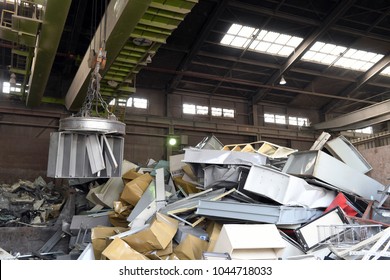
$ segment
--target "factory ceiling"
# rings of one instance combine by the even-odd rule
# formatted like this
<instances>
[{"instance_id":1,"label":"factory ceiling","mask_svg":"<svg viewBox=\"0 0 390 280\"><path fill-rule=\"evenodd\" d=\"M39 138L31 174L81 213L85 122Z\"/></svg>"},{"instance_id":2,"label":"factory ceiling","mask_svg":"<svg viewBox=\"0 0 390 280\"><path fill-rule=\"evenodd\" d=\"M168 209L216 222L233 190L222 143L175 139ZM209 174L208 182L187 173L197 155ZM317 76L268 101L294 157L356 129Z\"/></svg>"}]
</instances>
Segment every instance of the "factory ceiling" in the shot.
<instances>
[{"instance_id":1,"label":"factory ceiling","mask_svg":"<svg viewBox=\"0 0 390 280\"><path fill-rule=\"evenodd\" d=\"M100 41L106 40L107 64L102 71L101 93L108 101L114 97L128 97L139 88L152 88L170 93L179 92L195 94L201 97L220 96L247 99L250 104L269 104L320 110L323 114L340 115L371 106L375 112L375 105L386 103L390 96L390 2L386 0L202 0L97 1L63 1L63 6L49 7L50 1L21 1L46 4L47 9L42 12L43 16L33 21L37 29L14 33L9 30L22 28L23 21L16 16L8 27L4 10L12 10L12 1L2 0L0 4L3 14L0 36L2 49L1 66L3 80L8 80L12 69L16 69L18 59L24 61L24 71L14 71L20 84L25 85L27 93L21 95L28 106L37 106L42 102L61 102L70 110L78 110L84 98L89 75L88 59L92 49L98 50ZM39 88L41 73L47 73L47 82L44 88ZM56 50L54 34L61 34ZM21 59L18 51L24 50L25 61ZM389 120L388 115L380 115L382 121ZM44 45L48 42L53 42L46 51Z\"/></svg>"}]
</instances>

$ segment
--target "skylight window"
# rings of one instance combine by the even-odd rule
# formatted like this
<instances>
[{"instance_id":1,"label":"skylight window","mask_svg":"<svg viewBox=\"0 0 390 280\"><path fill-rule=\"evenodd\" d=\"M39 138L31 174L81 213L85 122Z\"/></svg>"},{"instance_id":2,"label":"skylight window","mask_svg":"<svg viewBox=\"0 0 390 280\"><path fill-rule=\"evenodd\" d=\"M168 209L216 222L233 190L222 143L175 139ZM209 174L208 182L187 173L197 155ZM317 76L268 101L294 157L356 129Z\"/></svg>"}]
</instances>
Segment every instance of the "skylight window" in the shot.
<instances>
[{"instance_id":1,"label":"skylight window","mask_svg":"<svg viewBox=\"0 0 390 280\"><path fill-rule=\"evenodd\" d=\"M260 52L287 57L291 54L298 45L302 42L303 38L292 36L287 34L283 34L276 32L264 30L260 30L252 27L244 26L237 24L232 24L227 33L222 39L220 43L224 45L233 46L231 47L247 48L249 44L249 49Z\"/></svg>"},{"instance_id":2,"label":"skylight window","mask_svg":"<svg viewBox=\"0 0 390 280\"><path fill-rule=\"evenodd\" d=\"M317 42L303 55L302 60L304 60L319 63L327 65L332 65L344 68L355 70L365 71L369 69L384 56L379 54L351 48L349 49L343 46L338 46L333 44L329 44L322 42Z\"/></svg>"},{"instance_id":3,"label":"skylight window","mask_svg":"<svg viewBox=\"0 0 390 280\"><path fill-rule=\"evenodd\" d=\"M247 48L250 50L272 55L287 57L290 56L303 40L303 38L266 30L261 30L251 27L245 26L238 24L232 24L227 33L222 39L220 43L224 45L240 48ZM318 41L302 56L302 60L326 65L330 65L353 70L366 71L372 67L377 62L384 57L384 55L376 53L323 42ZM390 75L390 69L385 69L381 74L386 75Z\"/></svg>"},{"instance_id":4,"label":"skylight window","mask_svg":"<svg viewBox=\"0 0 390 280\"><path fill-rule=\"evenodd\" d=\"M382 70L381 74L385 75L390 76L390 66L387 67L383 70Z\"/></svg>"}]
</instances>

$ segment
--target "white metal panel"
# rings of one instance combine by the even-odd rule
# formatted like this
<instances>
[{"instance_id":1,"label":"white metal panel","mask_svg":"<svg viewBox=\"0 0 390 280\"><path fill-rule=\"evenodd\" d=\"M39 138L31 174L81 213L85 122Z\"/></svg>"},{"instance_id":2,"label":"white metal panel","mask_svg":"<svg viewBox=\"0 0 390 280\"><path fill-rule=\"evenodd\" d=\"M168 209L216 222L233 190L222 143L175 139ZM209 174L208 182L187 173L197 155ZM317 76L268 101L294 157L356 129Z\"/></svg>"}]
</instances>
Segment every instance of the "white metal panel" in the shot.
<instances>
[{"instance_id":1,"label":"white metal panel","mask_svg":"<svg viewBox=\"0 0 390 280\"><path fill-rule=\"evenodd\" d=\"M289 205L306 206L311 208L326 207L332 202L336 195L334 191L328 190L323 188L310 185L304 179L289 175L273 169L263 166L252 166L251 168L243 189L272 199L273 200L285 205Z\"/></svg>"},{"instance_id":2,"label":"white metal panel","mask_svg":"<svg viewBox=\"0 0 390 280\"><path fill-rule=\"evenodd\" d=\"M262 165L266 164L267 158L266 156L256 153L247 153L231 151L217 150L188 149L185 149L185 153L184 162L193 163L216 164L228 164L253 165Z\"/></svg>"},{"instance_id":3,"label":"white metal panel","mask_svg":"<svg viewBox=\"0 0 390 280\"><path fill-rule=\"evenodd\" d=\"M381 196L377 191L382 191L386 188L384 185L349 166L337 159L321 151L303 151L290 155L283 169L283 172L302 177L316 178L335 187L337 189L349 193L360 196L369 200L380 200Z\"/></svg>"},{"instance_id":4,"label":"white metal panel","mask_svg":"<svg viewBox=\"0 0 390 280\"><path fill-rule=\"evenodd\" d=\"M336 138L329 141L325 144L326 149L335 157L339 159L351 167L362 173L366 173L373 169L371 166L364 158L356 148L343 136L340 136Z\"/></svg>"}]
</instances>

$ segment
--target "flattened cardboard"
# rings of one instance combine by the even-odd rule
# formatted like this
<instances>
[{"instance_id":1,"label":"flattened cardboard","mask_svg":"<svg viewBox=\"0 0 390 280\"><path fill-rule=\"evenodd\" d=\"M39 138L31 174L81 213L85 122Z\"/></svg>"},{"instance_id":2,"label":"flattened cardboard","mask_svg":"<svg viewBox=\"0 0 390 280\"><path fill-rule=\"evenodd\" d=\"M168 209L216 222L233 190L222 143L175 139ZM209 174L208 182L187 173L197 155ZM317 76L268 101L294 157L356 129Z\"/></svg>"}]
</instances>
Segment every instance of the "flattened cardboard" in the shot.
<instances>
[{"instance_id":1,"label":"flattened cardboard","mask_svg":"<svg viewBox=\"0 0 390 280\"><path fill-rule=\"evenodd\" d=\"M173 178L175 184L179 186L183 189L186 194L198 193L201 190L197 189L196 185L193 184L189 182L185 181L181 178L179 177L175 177L177 178Z\"/></svg>"},{"instance_id":2,"label":"flattened cardboard","mask_svg":"<svg viewBox=\"0 0 390 280\"><path fill-rule=\"evenodd\" d=\"M142 175L143 175L143 174L136 171L136 169L132 169L122 175L122 179L125 185L129 182L133 180Z\"/></svg>"},{"instance_id":3,"label":"flattened cardboard","mask_svg":"<svg viewBox=\"0 0 390 280\"><path fill-rule=\"evenodd\" d=\"M206 231L209 236L209 245L207 249L208 252L213 252L215 245L222 229L222 224L216 222L212 222L207 226Z\"/></svg>"},{"instance_id":4,"label":"flattened cardboard","mask_svg":"<svg viewBox=\"0 0 390 280\"><path fill-rule=\"evenodd\" d=\"M135 206L153 179L151 175L147 173L138 177L126 184L120 197L123 200L129 203L134 206Z\"/></svg>"},{"instance_id":5,"label":"flattened cardboard","mask_svg":"<svg viewBox=\"0 0 390 280\"><path fill-rule=\"evenodd\" d=\"M163 258L161 257L167 256L173 253L173 242L170 242L168 246L164 249L160 250L156 250L145 253L143 254L150 259L156 260L160 260Z\"/></svg>"},{"instance_id":6,"label":"flattened cardboard","mask_svg":"<svg viewBox=\"0 0 390 280\"><path fill-rule=\"evenodd\" d=\"M101 254L107 246L108 244L107 238L114 235L127 230L126 228L116 227L96 227L91 229L91 239L94 253L96 261L101 259Z\"/></svg>"},{"instance_id":7,"label":"flattened cardboard","mask_svg":"<svg viewBox=\"0 0 390 280\"><path fill-rule=\"evenodd\" d=\"M102 256L110 260L149 260L147 257L141 254L135 250L131 248L128 244L119 238L115 238L106 249L102 252Z\"/></svg>"},{"instance_id":8,"label":"flattened cardboard","mask_svg":"<svg viewBox=\"0 0 390 280\"><path fill-rule=\"evenodd\" d=\"M193 169L192 169L191 165L187 164L185 164L182 168L184 172L187 176L191 178L191 180L196 182L198 179L198 178L195 174Z\"/></svg>"},{"instance_id":9,"label":"flattened cardboard","mask_svg":"<svg viewBox=\"0 0 390 280\"><path fill-rule=\"evenodd\" d=\"M139 252L143 253L151 251L156 250L166 249L169 244L172 240L177 231L178 227L178 221L160 213L156 213L156 215L153 219L149 226L142 230L130 235L121 238L130 245L134 249Z\"/></svg>"},{"instance_id":10,"label":"flattened cardboard","mask_svg":"<svg viewBox=\"0 0 390 280\"><path fill-rule=\"evenodd\" d=\"M285 244L277 228L274 224L224 224L213 251L219 253L229 253L232 259L239 259L243 260L248 259L258 259L256 260L265 259L272 260L277 259L281 256L286 245Z\"/></svg>"},{"instance_id":11,"label":"flattened cardboard","mask_svg":"<svg viewBox=\"0 0 390 280\"><path fill-rule=\"evenodd\" d=\"M109 219L112 225L116 227L128 227L128 223L127 218L130 214L132 210L133 206L121 201L114 201L113 204L114 208L114 212L109 213Z\"/></svg>"},{"instance_id":12,"label":"flattened cardboard","mask_svg":"<svg viewBox=\"0 0 390 280\"><path fill-rule=\"evenodd\" d=\"M202 253L207 250L208 244L208 242L190 234L188 234L185 238L174 250L174 252L179 259L182 260L201 260L202 258Z\"/></svg>"}]
</instances>

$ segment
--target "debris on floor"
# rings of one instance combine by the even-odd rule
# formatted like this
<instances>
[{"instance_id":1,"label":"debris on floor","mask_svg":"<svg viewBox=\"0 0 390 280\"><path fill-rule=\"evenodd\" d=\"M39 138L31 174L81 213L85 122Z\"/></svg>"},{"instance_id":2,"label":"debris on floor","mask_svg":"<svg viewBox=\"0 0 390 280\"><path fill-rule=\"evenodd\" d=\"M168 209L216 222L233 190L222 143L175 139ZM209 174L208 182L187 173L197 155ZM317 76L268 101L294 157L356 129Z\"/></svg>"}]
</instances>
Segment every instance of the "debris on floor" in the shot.
<instances>
[{"instance_id":1,"label":"debris on floor","mask_svg":"<svg viewBox=\"0 0 390 280\"><path fill-rule=\"evenodd\" d=\"M355 260L390 259L390 225L389 188L366 175L372 168L357 150L343 137L331 138L329 134L323 133L308 151L300 151L262 141L250 143L224 145L214 136L205 137L197 146L183 149L185 153L171 156L168 161L151 159L144 167L124 159L121 168L122 177L111 178L103 182L95 179L70 182L71 195L64 197L50 184L39 178L34 182L21 181L11 186L5 185L0 186L0 227L28 225L57 226L51 238L36 252L32 252L31 256L43 258L49 254L52 259L107 260L185 260L220 259L226 260L245 259L294 260ZM58 252L53 248L66 235L69 239L68 250ZM12 258L20 258L14 251L9 253ZM84 194L83 200L76 194Z\"/></svg>"}]
</instances>

